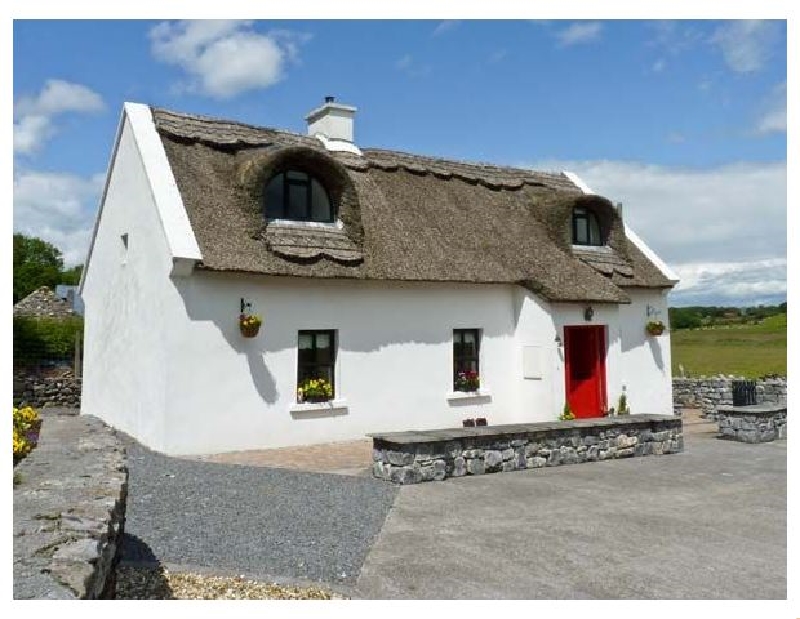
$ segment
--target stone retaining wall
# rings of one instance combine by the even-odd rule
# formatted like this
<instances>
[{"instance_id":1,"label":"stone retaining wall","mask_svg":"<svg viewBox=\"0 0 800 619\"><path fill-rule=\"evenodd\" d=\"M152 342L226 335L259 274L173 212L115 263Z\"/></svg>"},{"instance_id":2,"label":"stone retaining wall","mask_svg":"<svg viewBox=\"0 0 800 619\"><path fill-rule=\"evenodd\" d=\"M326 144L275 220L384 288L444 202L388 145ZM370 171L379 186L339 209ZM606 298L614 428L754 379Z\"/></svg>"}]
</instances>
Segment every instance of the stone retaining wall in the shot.
<instances>
[{"instance_id":1,"label":"stone retaining wall","mask_svg":"<svg viewBox=\"0 0 800 619\"><path fill-rule=\"evenodd\" d=\"M748 407L720 407L717 411L717 418L719 430L719 438L749 443L762 443L787 438L787 408L779 406L767 406L761 405Z\"/></svg>"},{"instance_id":2,"label":"stone retaining wall","mask_svg":"<svg viewBox=\"0 0 800 619\"><path fill-rule=\"evenodd\" d=\"M14 599L109 599L115 597L116 567L121 556L128 483L127 463L123 445L110 428L94 417L58 413L45 409L38 446L14 469L15 484L13 494L14 524L13 543Z\"/></svg>"},{"instance_id":3,"label":"stone retaining wall","mask_svg":"<svg viewBox=\"0 0 800 619\"><path fill-rule=\"evenodd\" d=\"M732 406L732 384L734 380L744 380L740 377L726 376L717 377L683 378L673 378L672 382L673 392L673 402L675 407L700 408L705 416L713 418L716 416L716 409L721 406ZM787 378L764 378L756 380L756 403L772 403L785 402L787 395Z\"/></svg>"},{"instance_id":4,"label":"stone retaining wall","mask_svg":"<svg viewBox=\"0 0 800 619\"><path fill-rule=\"evenodd\" d=\"M25 372L15 372L13 380L13 400L14 406L28 405L37 408L54 407L80 409L82 379L76 377L70 372L58 377L45 377Z\"/></svg>"},{"instance_id":5,"label":"stone retaining wall","mask_svg":"<svg viewBox=\"0 0 800 619\"><path fill-rule=\"evenodd\" d=\"M683 452L684 444L681 418L638 415L627 419L603 419L588 421L491 426L468 432L461 429L373 436L373 476L399 484L410 484L428 481L441 481L447 478L605 460L609 459Z\"/></svg>"}]
</instances>

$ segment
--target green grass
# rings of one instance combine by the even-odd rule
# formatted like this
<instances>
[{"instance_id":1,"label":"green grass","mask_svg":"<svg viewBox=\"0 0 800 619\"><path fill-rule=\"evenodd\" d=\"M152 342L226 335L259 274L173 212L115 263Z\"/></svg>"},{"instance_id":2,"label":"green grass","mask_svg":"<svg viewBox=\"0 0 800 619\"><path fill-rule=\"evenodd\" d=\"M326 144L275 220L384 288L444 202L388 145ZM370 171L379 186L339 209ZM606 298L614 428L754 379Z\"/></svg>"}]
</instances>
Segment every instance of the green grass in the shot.
<instances>
[{"instance_id":1,"label":"green grass","mask_svg":"<svg viewBox=\"0 0 800 619\"><path fill-rule=\"evenodd\" d=\"M682 364L687 376L727 374L739 375L751 378L757 378L767 374L777 374L785 376L787 372L787 360L786 313L767 318L760 325L747 325L671 331L672 359L672 368L673 376L680 376L679 365Z\"/></svg>"}]
</instances>

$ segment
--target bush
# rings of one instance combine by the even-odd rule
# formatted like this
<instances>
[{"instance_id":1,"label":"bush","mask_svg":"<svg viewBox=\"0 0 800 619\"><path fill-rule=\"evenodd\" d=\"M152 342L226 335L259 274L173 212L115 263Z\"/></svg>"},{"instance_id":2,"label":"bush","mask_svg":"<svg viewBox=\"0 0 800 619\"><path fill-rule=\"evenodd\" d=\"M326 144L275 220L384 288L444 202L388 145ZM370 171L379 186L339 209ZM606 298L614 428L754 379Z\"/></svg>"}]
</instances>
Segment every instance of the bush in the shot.
<instances>
[{"instance_id":1,"label":"bush","mask_svg":"<svg viewBox=\"0 0 800 619\"><path fill-rule=\"evenodd\" d=\"M72 359L74 351L76 334L83 338L83 320L80 316L62 319L47 318L15 317L13 321L13 350L15 363L32 363L48 360Z\"/></svg>"}]
</instances>

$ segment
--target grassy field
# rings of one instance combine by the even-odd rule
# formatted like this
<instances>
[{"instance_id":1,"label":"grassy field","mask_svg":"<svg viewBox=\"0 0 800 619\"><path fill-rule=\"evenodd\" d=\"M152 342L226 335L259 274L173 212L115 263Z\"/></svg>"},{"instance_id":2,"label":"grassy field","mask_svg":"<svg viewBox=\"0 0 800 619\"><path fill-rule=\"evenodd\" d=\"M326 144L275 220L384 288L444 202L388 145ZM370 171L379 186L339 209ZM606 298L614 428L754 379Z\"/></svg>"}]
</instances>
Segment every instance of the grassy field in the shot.
<instances>
[{"instance_id":1,"label":"grassy field","mask_svg":"<svg viewBox=\"0 0 800 619\"><path fill-rule=\"evenodd\" d=\"M787 372L787 354L786 315L782 314L765 319L760 325L734 326L687 330L671 330L672 360L672 368L673 376L681 376L679 365L683 365L686 376L731 374L754 378L760 377L766 374L777 374L785 376Z\"/></svg>"}]
</instances>

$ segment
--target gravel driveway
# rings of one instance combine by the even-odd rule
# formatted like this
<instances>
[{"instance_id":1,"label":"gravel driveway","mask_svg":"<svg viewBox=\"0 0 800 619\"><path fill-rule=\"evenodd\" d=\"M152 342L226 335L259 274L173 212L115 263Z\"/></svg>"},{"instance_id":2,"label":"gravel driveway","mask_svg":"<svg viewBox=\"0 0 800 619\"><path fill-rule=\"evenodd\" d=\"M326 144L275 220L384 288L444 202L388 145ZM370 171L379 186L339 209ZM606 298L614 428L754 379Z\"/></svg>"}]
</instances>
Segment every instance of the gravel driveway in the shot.
<instances>
[{"instance_id":1,"label":"gravel driveway","mask_svg":"<svg viewBox=\"0 0 800 619\"><path fill-rule=\"evenodd\" d=\"M129 490L123 560L137 562L159 561L166 564L200 566L239 573L267 575L279 578L349 584L355 581L370 545L382 526L397 493L396 487L377 480L287 470L203 462L168 457L145 448L131 438L119 433L126 445L129 462Z\"/></svg>"}]
</instances>

